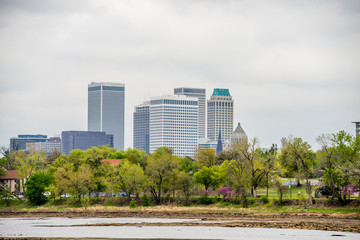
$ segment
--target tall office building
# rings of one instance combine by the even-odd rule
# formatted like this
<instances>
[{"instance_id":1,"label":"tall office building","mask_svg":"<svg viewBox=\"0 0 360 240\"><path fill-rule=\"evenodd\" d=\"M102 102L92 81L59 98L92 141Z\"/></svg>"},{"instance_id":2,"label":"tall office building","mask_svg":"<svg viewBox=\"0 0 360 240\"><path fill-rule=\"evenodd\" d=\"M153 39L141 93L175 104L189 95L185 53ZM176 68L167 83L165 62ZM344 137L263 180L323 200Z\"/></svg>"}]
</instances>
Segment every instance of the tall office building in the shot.
<instances>
[{"instance_id":1,"label":"tall office building","mask_svg":"<svg viewBox=\"0 0 360 240\"><path fill-rule=\"evenodd\" d=\"M174 154L183 157L188 156L193 157L198 143L198 98L194 98L182 96L165 96L161 97L151 98L149 111L150 141L150 152L153 153L158 147L165 146L171 148Z\"/></svg>"},{"instance_id":2,"label":"tall office building","mask_svg":"<svg viewBox=\"0 0 360 240\"><path fill-rule=\"evenodd\" d=\"M11 138L10 141L10 152L15 151L22 150L26 150L26 144L28 143L45 142L49 140L46 135L36 134L38 135L18 135L18 137L16 138Z\"/></svg>"},{"instance_id":3,"label":"tall office building","mask_svg":"<svg viewBox=\"0 0 360 240\"><path fill-rule=\"evenodd\" d=\"M233 129L233 100L230 94L228 89L221 89L215 88L212 95L207 102L207 109L208 113L207 120L208 124L207 129L207 135L208 139L217 141L221 129L221 135L223 142L230 142Z\"/></svg>"},{"instance_id":4,"label":"tall office building","mask_svg":"<svg viewBox=\"0 0 360 240\"><path fill-rule=\"evenodd\" d=\"M63 131L61 135L62 143L62 152L65 154L69 154L72 150L77 149L84 150L88 149L92 147L96 147L102 145L107 145L110 147L114 147L113 143L113 135L111 134L106 134L105 132L85 131Z\"/></svg>"},{"instance_id":5,"label":"tall office building","mask_svg":"<svg viewBox=\"0 0 360 240\"><path fill-rule=\"evenodd\" d=\"M114 146L119 150L124 148L124 121L125 99L125 85L120 83L97 82L93 82L88 85L88 131L96 131L105 132L108 134L113 134L114 138Z\"/></svg>"},{"instance_id":6,"label":"tall office building","mask_svg":"<svg viewBox=\"0 0 360 240\"><path fill-rule=\"evenodd\" d=\"M194 97L198 98L199 106L199 114L198 118L199 124L198 122L199 128L199 138L205 138L206 136L205 132L206 118L206 89L194 88L187 88L181 87L183 88L175 88L174 90L174 94L177 95L183 95L189 97Z\"/></svg>"},{"instance_id":7,"label":"tall office building","mask_svg":"<svg viewBox=\"0 0 360 240\"><path fill-rule=\"evenodd\" d=\"M145 101L142 105L135 106L135 110L133 116L133 146L135 149L144 151L148 154L150 151L150 103Z\"/></svg>"},{"instance_id":8,"label":"tall office building","mask_svg":"<svg viewBox=\"0 0 360 240\"><path fill-rule=\"evenodd\" d=\"M360 122L352 122L355 123L355 127L356 137L360 135Z\"/></svg>"}]
</instances>

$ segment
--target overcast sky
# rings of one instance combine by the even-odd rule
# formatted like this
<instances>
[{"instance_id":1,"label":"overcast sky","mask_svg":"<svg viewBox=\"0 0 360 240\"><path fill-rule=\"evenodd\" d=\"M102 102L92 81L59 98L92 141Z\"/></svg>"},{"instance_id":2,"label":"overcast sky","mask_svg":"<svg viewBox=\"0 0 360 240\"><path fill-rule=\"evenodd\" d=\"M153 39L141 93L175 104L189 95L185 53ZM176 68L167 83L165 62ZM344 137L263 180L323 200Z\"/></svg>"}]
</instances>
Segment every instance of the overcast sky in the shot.
<instances>
[{"instance_id":1,"label":"overcast sky","mask_svg":"<svg viewBox=\"0 0 360 240\"><path fill-rule=\"evenodd\" d=\"M360 121L360 1L333 1L329 0L289 1L191 0L165 1L94 1L0 0L0 101L1 105L0 124L0 146L8 146L10 138L22 134L45 134L49 136L60 135L62 130L87 130L87 84L93 81L120 82L126 85L125 147L132 147L133 115L134 107L150 97L173 93L174 87L194 87L207 89L207 99L215 88L228 88L234 99L234 128L239 121L249 137L258 137L262 147L268 147L273 143L280 144L280 138L290 136L301 137L317 149L316 138L323 133L334 133L343 130L355 135L355 126L351 121Z\"/></svg>"}]
</instances>

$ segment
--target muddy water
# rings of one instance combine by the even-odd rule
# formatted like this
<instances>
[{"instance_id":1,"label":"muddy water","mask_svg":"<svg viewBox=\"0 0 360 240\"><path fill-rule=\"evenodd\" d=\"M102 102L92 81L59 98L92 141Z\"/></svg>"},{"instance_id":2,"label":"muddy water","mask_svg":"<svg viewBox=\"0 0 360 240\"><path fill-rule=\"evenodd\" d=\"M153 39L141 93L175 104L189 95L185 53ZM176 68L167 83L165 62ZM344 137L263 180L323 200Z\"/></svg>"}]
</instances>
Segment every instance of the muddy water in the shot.
<instances>
[{"instance_id":1,"label":"muddy water","mask_svg":"<svg viewBox=\"0 0 360 240\"><path fill-rule=\"evenodd\" d=\"M6 237L15 238L23 237L26 238L108 238L131 239L247 239L251 240L260 239L274 239L278 240L287 239L301 240L312 239L352 239L356 240L360 239L360 234L356 233L325 231L290 229L271 229L249 228L204 227L174 226L163 226L159 227L153 226L72 226L77 225L107 223L169 223L192 222L202 221L198 219L173 219L109 218L0 218L0 238Z\"/></svg>"}]
</instances>

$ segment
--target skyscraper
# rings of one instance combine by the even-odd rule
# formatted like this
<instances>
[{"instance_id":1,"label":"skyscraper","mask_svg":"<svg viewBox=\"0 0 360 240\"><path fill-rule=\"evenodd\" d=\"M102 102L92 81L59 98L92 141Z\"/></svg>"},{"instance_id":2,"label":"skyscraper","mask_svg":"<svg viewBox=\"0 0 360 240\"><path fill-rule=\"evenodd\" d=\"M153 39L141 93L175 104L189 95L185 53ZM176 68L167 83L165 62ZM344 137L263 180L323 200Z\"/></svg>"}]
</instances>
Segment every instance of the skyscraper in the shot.
<instances>
[{"instance_id":1,"label":"skyscraper","mask_svg":"<svg viewBox=\"0 0 360 240\"><path fill-rule=\"evenodd\" d=\"M138 150L142 150L149 154L150 150L150 122L149 124L150 118L150 103L145 101L142 105L135 106L135 110L133 116L133 147L137 149Z\"/></svg>"},{"instance_id":2,"label":"skyscraper","mask_svg":"<svg viewBox=\"0 0 360 240\"><path fill-rule=\"evenodd\" d=\"M187 88L181 87L183 88L175 88L174 90L174 94L177 95L183 95L189 97L194 97L198 98L199 106L199 114L198 118L199 124L198 122L199 128L199 138L206 138L205 134L206 116L206 89L196 88Z\"/></svg>"},{"instance_id":3,"label":"skyscraper","mask_svg":"<svg viewBox=\"0 0 360 240\"><path fill-rule=\"evenodd\" d=\"M125 85L120 83L97 82L93 82L88 85L88 131L98 131L105 132L108 134L113 134L114 138L114 146L119 150L124 148L124 120L125 98Z\"/></svg>"},{"instance_id":4,"label":"skyscraper","mask_svg":"<svg viewBox=\"0 0 360 240\"><path fill-rule=\"evenodd\" d=\"M207 135L208 139L218 141L219 132L221 129L221 136L223 141L230 142L233 129L233 100L230 94L228 89L222 89L216 88L207 103L207 109L208 113L207 120L208 124L207 129Z\"/></svg>"},{"instance_id":5,"label":"skyscraper","mask_svg":"<svg viewBox=\"0 0 360 240\"><path fill-rule=\"evenodd\" d=\"M150 137L150 152L153 153L158 147L165 146L171 148L174 154L182 157L189 156L193 157L198 143L198 98L194 98L182 96L166 96L162 97L151 98L150 103L149 115Z\"/></svg>"}]
</instances>

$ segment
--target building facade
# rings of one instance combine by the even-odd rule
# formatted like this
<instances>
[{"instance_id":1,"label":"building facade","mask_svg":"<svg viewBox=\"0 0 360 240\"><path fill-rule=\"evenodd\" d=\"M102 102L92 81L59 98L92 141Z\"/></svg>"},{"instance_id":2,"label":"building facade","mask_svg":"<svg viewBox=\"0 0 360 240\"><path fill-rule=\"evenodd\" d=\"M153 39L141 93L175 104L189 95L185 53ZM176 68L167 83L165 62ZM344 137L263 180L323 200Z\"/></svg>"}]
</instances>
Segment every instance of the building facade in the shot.
<instances>
[{"instance_id":1,"label":"building facade","mask_svg":"<svg viewBox=\"0 0 360 240\"><path fill-rule=\"evenodd\" d=\"M164 97L151 98L150 103L149 115L150 145L150 153L153 153L158 147L165 146L171 148L174 154L183 157L188 156L193 157L195 153L198 143L198 98L193 98L182 96L166 96Z\"/></svg>"},{"instance_id":2,"label":"building facade","mask_svg":"<svg viewBox=\"0 0 360 240\"><path fill-rule=\"evenodd\" d=\"M107 145L110 147L114 147L114 143L113 134L106 134L105 132L85 131L63 131L61 135L62 143L62 153L67 154L68 154L73 150L75 149L86 150L92 147L95 147L103 145Z\"/></svg>"},{"instance_id":3,"label":"building facade","mask_svg":"<svg viewBox=\"0 0 360 240\"><path fill-rule=\"evenodd\" d=\"M243 141L245 141L247 140L247 136L240 123L239 122L236 128L232 134L231 137L231 145L237 144Z\"/></svg>"},{"instance_id":4,"label":"building facade","mask_svg":"<svg viewBox=\"0 0 360 240\"><path fill-rule=\"evenodd\" d=\"M352 122L355 123L355 127L356 137L360 135L360 122Z\"/></svg>"},{"instance_id":5,"label":"building facade","mask_svg":"<svg viewBox=\"0 0 360 240\"><path fill-rule=\"evenodd\" d=\"M150 103L145 101L142 105L135 106L135 110L133 116L133 146L135 149L144 151L148 154L150 151Z\"/></svg>"},{"instance_id":6,"label":"building facade","mask_svg":"<svg viewBox=\"0 0 360 240\"><path fill-rule=\"evenodd\" d=\"M125 85L120 83L97 82L93 82L88 85L88 131L94 131L105 132L108 134L113 134L114 138L114 146L119 150L124 148L124 122L125 100Z\"/></svg>"},{"instance_id":7,"label":"building facade","mask_svg":"<svg viewBox=\"0 0 360 240\"><path fill-rule=\"evenodd\" d=\"M50 139L48 141L44 142L36 142L26 143L26 150L31 152L38 151L42 151L48 154L52 153L53 151L57 151L62 152L62 146L60 137L50 137Z\"/></svg>"},{"instance_id":8,"label":"building facade","mask_svg":"<svg viewBox=\"0 0 360 240\"><path fill-rule=\"evenodd\" d=\"M230 94L228 89L214 89L213 94L207 102L207 112L208 110L207 119L207 135L208 139L217 141L219 134L220 130L223 143L230 142L233 129L233 100Z\"/></svg>"},{"instance_id":9,"label":"building facade","mask_svg":"<svg viewBox=\"0 0 360 240\"><path fill-rule=\"evenodd\" d=\"M26 150L26 144L28 143L45 142L49 140L46 135L36 134L38 135L18 135L18 138L11 138L10 141L10 152L15 151L22 150Z\"/></svg>"},{"instance_id":10,"label":"building facade","mask_svg":"<svg viewBox=\"0 0 360 240\"><path fill-rule=\"evenodd\" d=\"M199 128L199 138L205 138L206 136L206 89L196 88L187 88L181 87L183 88L175 88L174 90L174 94L177 95L183 95L189 97L194 97L198 98L199 106L198 124Z\"/></svg>"}]
</instances>

